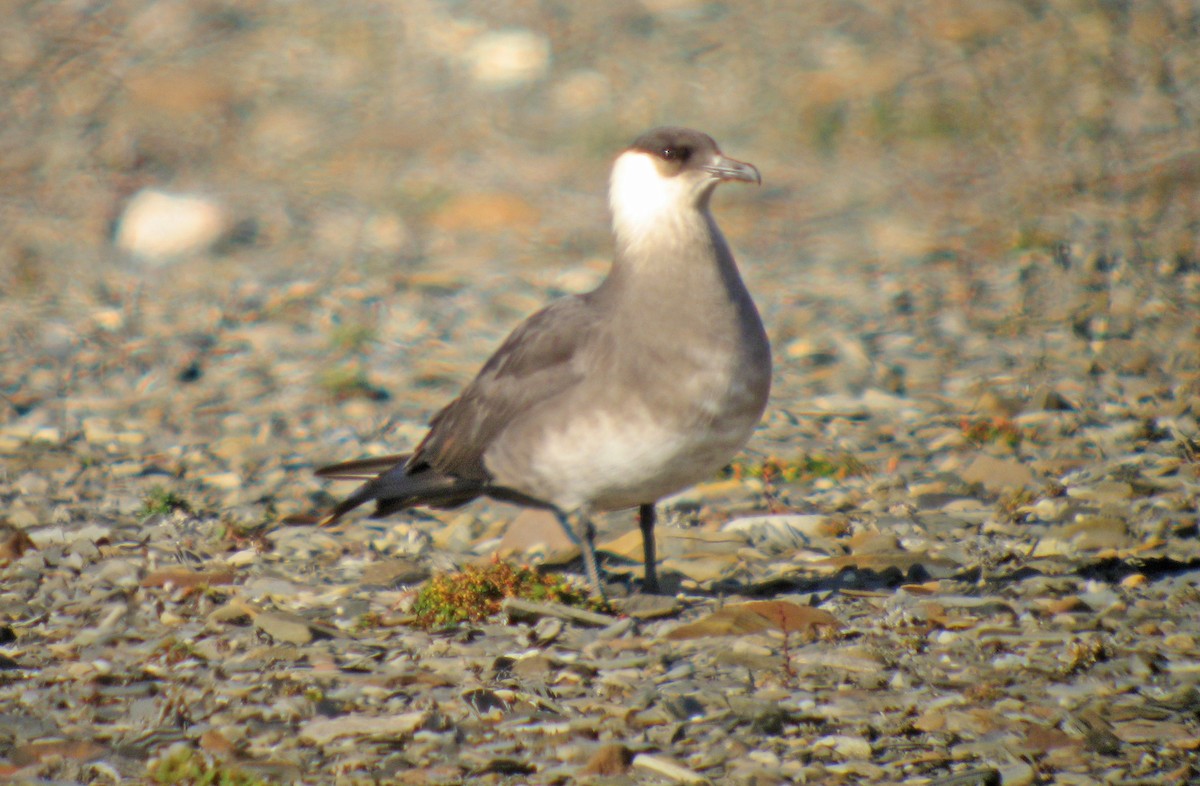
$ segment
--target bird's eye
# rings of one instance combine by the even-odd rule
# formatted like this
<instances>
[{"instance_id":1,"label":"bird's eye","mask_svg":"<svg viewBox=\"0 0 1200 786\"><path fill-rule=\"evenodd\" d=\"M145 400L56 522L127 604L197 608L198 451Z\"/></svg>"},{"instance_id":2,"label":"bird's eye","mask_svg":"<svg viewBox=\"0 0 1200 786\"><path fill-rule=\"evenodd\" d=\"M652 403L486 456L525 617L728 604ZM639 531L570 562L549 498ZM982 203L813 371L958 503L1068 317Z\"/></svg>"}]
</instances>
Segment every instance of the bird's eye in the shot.
<instances>
[{"instance_id":1,"label":"bird's eye","mask_svg":"<svg viewBox=\"0 0 1200 786\"><path fill-rule=\"evenodd\" d=\"M687 160L691 153L691 149L685 146L679 147L667 147L663 148L660 154L663 159L667 161L678 161L683 162Z\"/></svg>"}]
</instances>

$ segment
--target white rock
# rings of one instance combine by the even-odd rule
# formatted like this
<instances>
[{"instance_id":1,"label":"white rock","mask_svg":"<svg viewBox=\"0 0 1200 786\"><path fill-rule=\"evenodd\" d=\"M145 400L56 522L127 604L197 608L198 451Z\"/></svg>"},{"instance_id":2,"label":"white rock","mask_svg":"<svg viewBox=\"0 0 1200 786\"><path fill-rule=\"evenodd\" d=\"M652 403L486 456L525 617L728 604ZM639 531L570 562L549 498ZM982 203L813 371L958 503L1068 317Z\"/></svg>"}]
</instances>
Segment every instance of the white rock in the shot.
<instances>
[{"instance_id":1,"label":"white rock","mask_svg":"<svg viewBox=\"0 0 1200 786\"><path fill-rule=\"evenodd\" d=\"M67 535L64 529L58 526L53 526L25 532L39 549L43 549L50 545L57 544L62 544L68 541Z\"/></svg>"},{"instance_id":2,"label":"white rock","mask_svg":"<svg viewBox=\"0 0 1200 786\"><path fill-rule=\"evenodd\" d=\"M476 38L465 53L465 58L470 67L472 77L481 85L492 88L507 88L530 82L543 76L548 72L550 59L550 47L547 39L530 31L518 29L510 29L485 33Z\"/></svg>"},{"instance_id":3,"label":"white rock","mask_svg":"<svg viewBox=\"0 0 1200 786\"><path fill-rule=\"evenodd\" d=\"M778 553L828 544L829 539L825 532L828 525L828 517L821 515L796 515L788 514L745 517L730 521L722 527L722 531L742 534L757 548L763 549L771 553Z\"/></svg>"},{"instance_id":4,"label":"white rock","mask_svg":"<svg viewBox=\"0 0 1200 786\"><path fill-rule=\"evenodd\" d=\"M642 753L635 756L632 762L632 768L646 771L674 783L693 785L710 784L709 780L702 775L663 756Z\"/></svg>"},{"instance_id":5,"label":"white rock","mask_svg":"<svg viewBox=\"0 0 1200 786\"><path fill-rule=\"evenodd\" d=\"M90 523L70 532L71 538L76 541L86 541L95 542L110 537L112 533L112 528L93 523Z\"/></svg>"},{"instance_id":6,"label":"white rock","mask_svg":"<svg viewBox=\"0 0 1200 786\"><path fill-rule=\"evenodd\" d=\"M58 443L62 441L62 435L59 428L47 426L36 428L32 434L32 441L46 443Z\"/></svg>"},{"instance_id":7,"label":"white rock","mask_svg":"<svg viewBox=\"0 0 1200 786\"><path fill-rule=\"evenodd\" d=\"M320 745L342 737L385 739L391 740L412 733L424 725L429 715L423 710L388 716L369 716L365 714L351 714L333 718L315 718L302 723L299 734L302 740Z\"/></svg>"},{"instance_id":8,"label":"white rock","mask_svg":"<svg viewBox=\"0 0 1200 786\"><path fill-rule=\"evenodd\" d=\"M149 187L139 192L128 202L118 224L115 241L118 248L148 263L163 264L179 258L208 250L229 227L229 214L222 205L213 199L191 195L174 194Z\"/></svg>"},{"instance_id":9,"label":"white rock","mask_svg":"<svg viewBox=\"0 0 1200 786\"><path fill-rule=\"evenodd\" d=\"M1004 767L1000 770L1001 778L1001 782L1006 786L1028 786L1034 783L1037 776L1032 766L1024 762L1018 762Z\"/></svg>"},{"instance_id":10,"label":"white rock","mask_svg":"<svg viewBox=\"0 0 1200 786\"><path fill-rule=\"evenodd\" d=\"M121 559L109 559L99 569L96 574L97 579L121 588L136 588L139 583L138 567L132 561ZM107 622L108 626L114 623L116 619L111 619ZM108 629L103 621L100 626L103 629Z\"/></svg>"},{"instance_id":11,"label":"white rock","mask_svg":"<svg viewBox=\"0 0 1200 786\"><path fill-rule=\"evenodd\" d=\"M41 496L45 495L49 488L49 480L42 474L35 472L28 472L18 477L14 485L17 491L24 496Z\"/></svg>"},{"instance_id":12,"label":"white rock","mask_svg":"<svg viewBox=\"0 0 1200 786\"><path fill-rule=\"evenodd\" d=\"M871 756L871 745L865 738L845 735L830 735L815 740L813 744L814 749L825 748L832 749L842 760L868 760Z\"/></svg>"},{"instance_id":13,"label":"white rock","mask_svg":"<svg viewBox=\"0 0 1200 786\"><path fill-rule=\"evenodd\" d=\"M259 560L259 554L257 548L249 548L247 549L242 549L228 556L225 561L227 565L234 567L242 567L253 564Z\"/></svg>"}]
</instances>

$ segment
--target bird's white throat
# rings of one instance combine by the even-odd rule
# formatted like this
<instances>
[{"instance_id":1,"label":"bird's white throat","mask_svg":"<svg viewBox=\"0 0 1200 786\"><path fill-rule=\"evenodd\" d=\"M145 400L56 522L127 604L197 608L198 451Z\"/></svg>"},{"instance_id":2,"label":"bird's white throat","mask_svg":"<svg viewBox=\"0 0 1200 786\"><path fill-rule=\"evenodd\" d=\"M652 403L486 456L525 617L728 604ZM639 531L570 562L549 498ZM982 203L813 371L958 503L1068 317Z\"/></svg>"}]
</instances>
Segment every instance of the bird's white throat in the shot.
<instances>
[{"instance_id":1,"label":"bird's white throat","mask_svg":"<svg viewBox=\"0 0 1200 786\"><path fill-rule=\"evenodd\" d=\"M615 238L621 251L631 254L681 241L685 235L705 230L707 202L698 191L709 186L692 178L663 176L651 155L633 150L621 154L615 162L611 178L609 199Z\"/></svg>"}]
</instances>

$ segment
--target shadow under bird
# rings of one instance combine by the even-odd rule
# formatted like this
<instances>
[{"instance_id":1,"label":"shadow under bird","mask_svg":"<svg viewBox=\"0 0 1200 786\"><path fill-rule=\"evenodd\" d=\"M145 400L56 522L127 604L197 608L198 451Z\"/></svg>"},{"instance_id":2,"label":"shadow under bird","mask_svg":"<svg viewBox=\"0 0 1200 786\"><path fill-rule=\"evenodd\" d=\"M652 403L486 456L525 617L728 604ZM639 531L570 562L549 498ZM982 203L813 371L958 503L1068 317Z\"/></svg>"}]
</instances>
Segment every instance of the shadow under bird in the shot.
<instances>
[{"instance_id":1,"label":"shadow under bird","mask_svg":"<svg viewBox=\"0 0 1200 786\"><path fill-rule=\"evenodd\" d=\"M323 467L318 476L365 482L320 521L327 526L364 503L375 502L374 519L415 506L454 508L482 496L553 511L582 552L593 592L604 595L594 549L593 513L638 507L644 547L644 588L658 592L654 532L656 501L715 475L743 447L760 420L768 398L771 374L770 346L757 310L741 279L732 254L708 207L714 188L724 181L762 182L756 167L724 156L711 136L690 129L664 126L642 134L615 160L609 188L616 256L607 278L593 291L555 301L517 326L462 393L434 416L428 433L412 453L364 459Z\"/></svg>"}]
</instances>

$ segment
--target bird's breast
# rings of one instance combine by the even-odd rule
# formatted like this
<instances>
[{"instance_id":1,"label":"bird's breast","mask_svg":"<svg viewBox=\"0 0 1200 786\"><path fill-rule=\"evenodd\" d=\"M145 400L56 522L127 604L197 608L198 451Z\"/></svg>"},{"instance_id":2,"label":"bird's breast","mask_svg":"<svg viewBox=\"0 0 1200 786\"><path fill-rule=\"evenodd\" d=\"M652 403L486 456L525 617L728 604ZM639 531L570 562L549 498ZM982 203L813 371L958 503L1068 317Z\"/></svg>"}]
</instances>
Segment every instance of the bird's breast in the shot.
<instances>
[{"instance_id":1,"label":"bird's breast","mask_svg":"<svg viewBox=\"0 0 1200 786\"><path fill-rule=\"evenodd\" d=\"M652 502L714 476L744 446L761 417L769 390L770 362L764 336L743 337L728 331L714 339L660 332L624 342L620 353L597 352L600 367L585 370L587 381L525 422L514 422L487 453L487 463L499 483L566 509L587 505L597 510L614 510Z\"/></svg>"}]
</instances>

